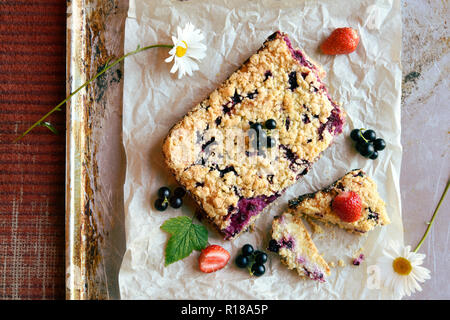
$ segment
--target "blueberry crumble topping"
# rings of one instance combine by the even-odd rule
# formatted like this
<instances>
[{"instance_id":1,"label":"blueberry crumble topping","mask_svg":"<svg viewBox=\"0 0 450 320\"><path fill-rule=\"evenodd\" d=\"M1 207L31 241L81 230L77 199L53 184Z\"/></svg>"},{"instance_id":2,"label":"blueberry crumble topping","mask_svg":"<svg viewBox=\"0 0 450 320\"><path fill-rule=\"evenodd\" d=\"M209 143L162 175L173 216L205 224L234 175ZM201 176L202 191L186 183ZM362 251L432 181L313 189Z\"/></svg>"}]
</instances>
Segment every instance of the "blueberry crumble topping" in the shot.
<instances>
[{"instance_id":1,"label":"blueberry crumble topping","mask_svg":"<svg viewBox=\"0 0 450 320\"><path fill-rule=\"evenodd\" d=\"M355 177L364 177L364 175L362 171L360 169L357 174L353 175Z\"/></svg>"},{"instance_id":2,"label":"blueberry crumble topping","mask_svg":"<svg viewBox=\"0 0 450 320\"><path fill-rule=\"evenodd\" d=\"M288 80L290 87L288 88L292 91L299 87L297 80L297 75L296 71L294 71L289 73L289 80Z\"/></svg>"},{"instance_id":3,"label":"blueberry crumble topping","mask_svg":"<svg viewBox=\"0 0 450 320\"><path fill-rule=\"evenodd\" d=\"M279 252L280 246L276 240L272 239L269 241L268 250L276 253L278 253Z\"/></svg>"},{"instance_id":4,"label":"blueberry crumble topping","mask_svg":"<svg viewBox=\"0 0 450 320\"><path fill-rule=\"evenodd\" d=\"M224 231L225 235L225 239L230 239L236 234L240 232L247 224L251 217L255 216L267 206L278 198L280 194L275 194L270 197L264 196L260 196L253 198L241 198L238 202L238 207L233 209L233 211L228 214L227 219L231 221L229 225Z\"/></svg>"},{"instance_id":5,"label":"blueberry crumble topping","mask_svg":"<svg viewBox=\"0 0 450 320\"><path fill-rule=\"evenodd\" d=\"M205 105L202 103L200 103L200 107L207 111L210 107L210 105Z\"/></svg>"},{"instance_id":6,"label":"blueberry crumble topping","mask_svg":"<svg viewBox=\"0 0 450 320\"><path fill-rule=\"evenodd\" d=\"M345 188L342 183L343 182L339 182L336 186L336 188L341 190L344 191L345 189Z\"/></svg>"},{"instance_id":7,"label":"blueberry crumble topping","mask_svg":"<svg viewBox=\"0 0 450 320\"><path fill-rule=\"evenodd\" d=\"M359 257L354 259L352 263L354 264L352 265L358 266L362 263L360 262L363 262L365 258L364 254L360 254Z\"/></svg>"},{"instance_id":8,"label":"blueberry crumble topping","mask_svg":"<svg viewBox=\"0 0 450 320\"><path fill-rule=\"evenodd\" d=\"M270 77L272 77L272 74L270 70L269 70L265 72L264 77L265 75L264 81L265 81Z\"/></svg>"},{"instance_id":9,"label":"blueberry crumble topping","mask_svg":"<svg viewBox=\"0 0 450 320\"><path fill-rule=\"evenodd\" d=\"M209 147L207 146L211 146L210 145L215 143L215 137L212 137L211 139L202 145L201 150L203 151L207 150L205 149Z\"/></svg>"},{"instance_id":10,"label":"blueberry crumble topping","mask_svg":"<svg viewBox=\"0 0 450 320\"><path fill-rule=\"evenodd\" d=\"M236 104L241 103L243 99L243 97L236 92L238 91L235 91L235 93L232 98L233 105Z\"/></svg>"},{"instance_id":11,"label":"blueberry crumble topping","mask_svg":"<svg viewBox=\"0 0 450 320\"><path fill-rule=\"evenodd\" d=\"M279 244L281 248L285 247L289 249L292 249L294 246L294 240L291 238L287 239L283 238L281 241L281 243Z\"/></svg>"},{"instance_id":12,"label":"blueberry crumble topping","mask_svg":"<svg viewBox=\"0 0 450 320\"><path fill-rule=\"evenodd\" d=\"M265 207L279 197L282 191L307 172L320 153L330 145L332 137L322 134L327 129L337 134L336 126L341 125L344 120L339 108L327 101L326 90L318 78L322 73L308 60L301 50L293 49L288 36L276 31L255 54L262 58L252 56L246 61L246 65L236 71L180 122L172 129L163 146L163 150L166 161L178 182L185 187L204 210L204 213L229 240L244 230ZM239 147L236 152L222 151L221 145L226 145L227 130L234 127L244 131L247 127L246 122L250 123L253 132L248 131L248 136L244 136L245 150L238 146L239 140L235 138L229 145ZM317 145L299 144L296 150L293 143L298 140L298 136L308 132L308 143L315 141ZM196 148L177 149L188 135L192 135ZM328 115L327 122L317 125L308 108L323 116ZM304 106L309 113L302 116L297 114L304 112L302 105L297 101L310 101L308 107ZM247 157L242 161L232 158L240 152ZM314 86L319 87L317 93L311 93L308 89ZM195 154L188 154L190 160L186 163L182 157L191 152ZM336 116L329 113L336 108ZM218 129L219 135L212 132ZM311 130L311 126L318 127Z\"/></svg>"},{"instance_id":13,"label":"blueberry crumble topping","mask_svg":"<svg viewBox=\"0 0 450 320\"><path fill-rule=\"evenodd\" d=\"M371 208L369 206L368 211L369 211L368 218L366 219L370 220L374 220L377 224L378 223L379 215L377 212L373 212Z\"/></svg>"},{"instance_id":14,"label":"blueberry crumble topping","mask_svg":"<svg viewBox=\"0 0 450 320\"><path fill-rule=\"evenodd\" d=\"M258 90L256 88L255 91L248 93L247 96L248 99L254 99L257 94L258 94Z\"/></svg>"},{"instance_id":15,"label":"blueberry crumble topping","mask_svg":"<svg viewBox=\"0 0 450 320\"><path fill-rule=\"evenodd\" d=\"M302 202L306 199L311 199L315 197L315 193L309 193L302 195L294 199L289 200L288 203L289 208L295 208Z\"/></svg>"},{"instance_id":16,"label":"blueberry crumble topping","mask_svg":"<svg viewBox=\"0 0 450 320\"><path fill-rule=\"evenodd\" d=\"M311 164L306 160L302 160L298 158L298 157L290 148L285 145L280 145L280 150L281 148L284 152L284 156L290 161L289 169L293 171L294 172L298 172L299 168L304 167L308 168Z\"/></svg>"},{"instance_id":17,"label":"blueberry crumble topping","mask_svg":"<svg viewBox=\"0 0 450 320\"><path fill-rule=\"evenodd\" d=\"M231 103L229 102L228 102L222 106L223 108L223 113L226 114L230 114L230 113L232 109L232 106L231 109L228 105Z\"/></svg>"},{"instance_id":18,"label":"blueberry crumble topping","mask_svg":"<svg viewBox=\"0 0 450 320\"><path fill-rule=\"evenodd\" d=\"M290 127L290 123L291 121L289 115L286 119L285 123L285 127L288 132Z\"/></svg>"},{"instance_id":19,"label":"blueberry crumble topping","mask_svg":"<svg viewBox=\"0 0 450 320\"><path fill-rule=\"evenodd\" d=\"M223 178L227 173L232 172L237 176L238 176L238 174L235 169L234 166L228 166L221 170L217 164L216 167L214 169L219 171L221 179L222 178Z\"/></svg>"},{"instance_id":20,"label":"blueberry crumble topping","mask_svg":"<svg viewBox=\"0 0 450 320\"><path fill-rule=\"evenodd\" d=\"M324 277L323 273L319 271L315 271L313 272L309 271L306 267L303 267L304 270L306 275L313 280L316 280L320 282L324 282Z\"/></svg>"},{"instance_id":21,"label":"blueberry crumble topping","mask_svg":"<svg viewBox=\"0 0 450 320\"><path fill-rule=\"evenodd\" d=\"M303 123L307 124L311 122L307 114L304 114L303 117Z\"/></svg>"}]
</instances>

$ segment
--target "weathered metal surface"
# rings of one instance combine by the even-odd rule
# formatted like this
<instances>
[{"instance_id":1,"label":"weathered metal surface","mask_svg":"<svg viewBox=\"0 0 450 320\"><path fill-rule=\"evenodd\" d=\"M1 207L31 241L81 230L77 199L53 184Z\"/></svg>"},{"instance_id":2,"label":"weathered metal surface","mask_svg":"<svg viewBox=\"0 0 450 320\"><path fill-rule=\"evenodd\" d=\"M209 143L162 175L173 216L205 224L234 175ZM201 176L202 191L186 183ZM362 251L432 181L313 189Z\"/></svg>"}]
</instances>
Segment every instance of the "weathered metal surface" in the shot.
<instances>
[{"instance_id":1,"label":"weathered metal surface","mask_svg":"<svg viewBox=\"0 0 450 320\"><path fill-rule=\"evenodd\" d=\"M450 176L450 164L449 157L450 143L449 80L450 57L449 35L447 20L450 15L448 1L402 0L403 42L402 59L403 71L402 98L402 143L403 147L402 168L400 182L402 201L405 244L416 246L422 236ZM422 291L414 294L407 299L450 299L450 284L448 272L450 257L450 252L448 248L450 232L448 215L450 211L450 198L448 194L446 199L443 203L429 235L419 252L427 255L423 265L431 270L431 278L422 285Z\"/></svg>"},{"instance_id":2,"label":"weathered metal surface","mask_svg":"<svg viewBox=\"0 0 450 320\"><path fill-rule=\"evenodd\" d=\"M120 297L117 288L117 274L123 250L120 239L124 237L122 218L122 197L123 165L124 159L121 155L121 111L122 91L120 81L122 77L122 65L117 65L100 77L87 88L71 99L67 106L67 153L66 184L66 299L115 299ZM67 56L68 83L67 88L68 94L76 89L102 69L109 59L113 60L123 54L123 32L128 2L119 0L73 0L68 3Z\"/></svg>"}]
</instances>

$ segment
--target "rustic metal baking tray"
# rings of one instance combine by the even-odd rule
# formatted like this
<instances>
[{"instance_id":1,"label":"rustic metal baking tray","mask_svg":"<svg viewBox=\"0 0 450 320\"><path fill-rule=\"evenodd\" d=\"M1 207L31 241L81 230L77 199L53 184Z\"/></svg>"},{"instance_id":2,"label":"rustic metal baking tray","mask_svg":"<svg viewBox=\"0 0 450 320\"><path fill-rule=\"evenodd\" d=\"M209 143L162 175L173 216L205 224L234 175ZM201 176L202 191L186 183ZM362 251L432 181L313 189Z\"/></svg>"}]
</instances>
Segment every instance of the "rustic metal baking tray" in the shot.
<instances>
[{"instance_id":1,"label":"rustic metal baking tray","mask_svg":"<svg viewBox=\"0 0 450 320\"><path fill-rule=\"evenodd\" d=\"M66 166L66 299L120 299L117 279L121 261L125 248L125 239L123 217L123 196L122 189L124 178L125 159L122 147L121 126L122 100L122 83L123 65L119 64L94 81L93 83L73 97L67 105ZM109 60L113 60L123 54L124 25L128 7L128 0L72 0L67 2L67 93L72 92L98 72Z\"/></svg>"},{"instance_id":2,"label":"rustic metal baking tray","mask_svg":"<svg viewBox=\"0 0 450 320\"><path fill-rule=\"evenodd\" d=\"M66 299L119 299L118 274L125 247L125 238L123 216L123 189L125 162L121 136L122 94L122 83L123 65L119 65L72 99L67 105L66 207ZM123 53L124 25L128 8L128 0L67 0L67 94L74 90L92 76L111 58L120 57ZM403 105L404 110L410 110L409 114L421 116L421 112L412 112L412 107L422 108L424 100L431 99L428 91L419 91L420 86L416 83L420 71L437 65L448 48L448 42L429 41L434 46L403 46L402 63L404 67L403 98L413 101L412 105ZM424 15L429 17L433 11L446 15L439 2L431 4L418 1L402 1L404 31L403 35L405 43L420 41L422 33L428 36L431 24L418 18ZM408 157L408 145L412 155L417 153L416 127L412 126L408 133L408 124L418 123L412 117L404 125L404 162L415 161L414 156ZM410 214L405 217L416 225L422 211L405 209ZM405 176L414 176L415 165L406 165ZM424 288L433 293L439 282L428 282ZM402 191L412 189L407 178L401 186ZM441 167L434 174L438 179L445 168ZM417 206L414 201L403 201L406 205ZM435 17L436 29L442 19ZM435 145L442 147L444 142ZM415 195L413 190L407 194ZM446 234L445 230L437 234Z\"/></svg>"}]
</instances>

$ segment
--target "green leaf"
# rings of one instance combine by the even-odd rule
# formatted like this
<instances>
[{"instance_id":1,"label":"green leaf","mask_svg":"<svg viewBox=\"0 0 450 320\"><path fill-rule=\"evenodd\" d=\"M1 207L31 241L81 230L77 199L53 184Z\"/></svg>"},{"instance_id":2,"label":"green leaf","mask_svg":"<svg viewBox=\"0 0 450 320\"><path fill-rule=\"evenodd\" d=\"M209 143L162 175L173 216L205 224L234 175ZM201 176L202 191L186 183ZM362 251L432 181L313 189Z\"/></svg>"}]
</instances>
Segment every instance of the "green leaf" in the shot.
<instances>
[{"instance_id":1,"label":"green leaf","mask_svg":"<svg viewBox=\"0 0 450 320\"><path fill-rule=\"evenodd\" d=\"M208 230L203 226L194 224L192 219L185 216L180 217L172 218L165 221L161 227L161 229L171 234L171 236L167 244L165 252L165 264L166 266L182 259L190 255L194 249L199 251L205 248L208 242Z\"/></svg>"},{"instance_id":2,"label":"green leaf","mask_svg":"<svg viewBox=\"0 0 450 320\"><path fill-rule=\"evenodd\" d=\"M60 133L57 130L51 123L47 122L41 122L39 125L47 128L52 132L57 135Z\"/></svg>"}]
</instances>

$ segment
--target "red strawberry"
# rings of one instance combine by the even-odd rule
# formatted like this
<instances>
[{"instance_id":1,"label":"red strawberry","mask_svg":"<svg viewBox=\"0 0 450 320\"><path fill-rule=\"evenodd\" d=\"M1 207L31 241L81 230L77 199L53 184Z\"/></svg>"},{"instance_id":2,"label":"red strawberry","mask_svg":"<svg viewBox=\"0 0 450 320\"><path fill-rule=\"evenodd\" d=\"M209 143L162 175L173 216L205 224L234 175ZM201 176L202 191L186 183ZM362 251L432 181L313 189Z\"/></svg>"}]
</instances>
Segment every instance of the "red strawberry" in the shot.
<instances>
[{"instance_id":1,"label":"red strawberry","mask_svg":"<svg viewBox=\"0 0 450 320\"><path fill-rule=\"evenodd\" d=\"M322 43L320 47L322 52L327 55L348 54L356 50L356 48L359 42L359 37L357 31L348 27L335 29L327 39Z\"/></svg>"},{"instance_id":2,"label":"red strawberry","mask_svg":"<svg viewBox=\"0 0 450 320\"><path fill-rule=\"evenodd\" d=\"M203 249L199 258L199 267L202 272L207 273L211 273L221 269L227 264L230 258L230 253L219 245L211 245Z\"/></svg>"},{"instance_id":3,"label":"red strawberry","mask_svg":"<svg viewBox=\"0 0 450 320\"><path fill-rule=\"evenodd\" d=\"M357 221L361 217L362 203L360 198L358 194L352 191L348 191L338 194L334 199L332 203L332 208L335 213L340 217L340 219L346 222L353 222Z\"/></svg>"}]
</instances>

